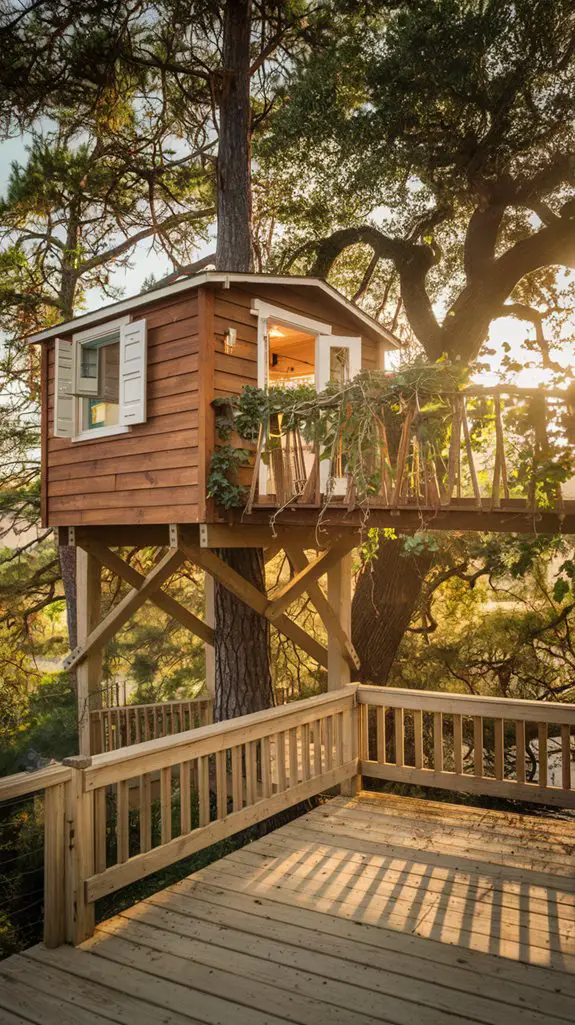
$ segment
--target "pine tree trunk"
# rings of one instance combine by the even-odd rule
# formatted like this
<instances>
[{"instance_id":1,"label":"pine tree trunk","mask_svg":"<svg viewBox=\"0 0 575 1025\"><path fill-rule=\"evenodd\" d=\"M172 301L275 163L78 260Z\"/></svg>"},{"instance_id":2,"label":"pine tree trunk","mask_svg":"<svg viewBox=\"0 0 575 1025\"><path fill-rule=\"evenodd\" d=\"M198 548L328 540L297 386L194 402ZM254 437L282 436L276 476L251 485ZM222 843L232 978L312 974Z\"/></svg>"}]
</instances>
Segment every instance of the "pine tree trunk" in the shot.
<instances>
[{"instance_id":1,"label":"pine tree trunk","mask_svg":"<svg viewBox=\"0 0 575 1025\"><path fill-rule=\"evenodd\" d=\"M221 80L219 136L217 170L217 200L218 226L216 265L217 270L249 272L253 266L251 238L250 69L251 0L228 0L224 15L223 70ZM274 703L269 654L269 625L266 620L237 599L217 581L214 588L215 719L219 721L270 707ZM265 591L265 573L263 551L259 549L221 549L219 556L259 590Z\"/></svg>"},{"instance_id":2,"label":"pine tree trunk","mask_svg":"<svg viewBox=\"0 0 575 1025\"><path fill-rule=\"evenodd\" d=\"M404 633L408 626L420 594L425 576L432 563L432 557L429 553L415 557L402 556L403 542L390 540L382 545L376 558L365 566L358 579L352 603L352 639L361 661L361 667L355 677L364 683L385 684Z\"/></svg>"},{"instance_id":3,"label":"pine tree trunk","mask_svg":"<svg viewBox=\"0 0 575 1025\"><path fill-rule=\"evenodd\" d=\"M215 720L220 721L270 707L274 701L269 658L269 622L236 598L225 587L215 584ZM260 549L221 549L218 553L222 559L260 590L265 590L265 573L263 553Z\"/></svg>"}]
</instances>

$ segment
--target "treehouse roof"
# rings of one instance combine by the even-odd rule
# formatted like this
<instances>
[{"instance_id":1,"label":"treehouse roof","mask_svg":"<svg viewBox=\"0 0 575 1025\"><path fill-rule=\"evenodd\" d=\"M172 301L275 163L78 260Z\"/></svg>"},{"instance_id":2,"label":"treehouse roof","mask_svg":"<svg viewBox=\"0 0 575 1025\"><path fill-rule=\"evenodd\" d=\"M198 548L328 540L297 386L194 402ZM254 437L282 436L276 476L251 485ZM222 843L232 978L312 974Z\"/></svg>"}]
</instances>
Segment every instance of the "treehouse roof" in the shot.
<instances>
[{"instance_id":1,"label":"treehouse roof","mask_svg":"<svg viewBox=\"0 0 575 1025\"><path fill-rule=\"evenodd\" d=\"M29 336L30 343L35 344L55 337L71 329L93 325L122 313L127 313L151 302L198 288L203 285L220 284L226 289L231 283L278 285L296 290L306 289L318 298L333 304L334 310L339 306L344 308L349 316L355 320L362 335L376 341L384 341L387 348L399 348L401 343L390 331L356 306L336 289L320 278L308 277L277 276L264 274L207 271L196 275L179 279L168 284L106 306L68 321L63 322Z\"/></svg>"}]
</instances>

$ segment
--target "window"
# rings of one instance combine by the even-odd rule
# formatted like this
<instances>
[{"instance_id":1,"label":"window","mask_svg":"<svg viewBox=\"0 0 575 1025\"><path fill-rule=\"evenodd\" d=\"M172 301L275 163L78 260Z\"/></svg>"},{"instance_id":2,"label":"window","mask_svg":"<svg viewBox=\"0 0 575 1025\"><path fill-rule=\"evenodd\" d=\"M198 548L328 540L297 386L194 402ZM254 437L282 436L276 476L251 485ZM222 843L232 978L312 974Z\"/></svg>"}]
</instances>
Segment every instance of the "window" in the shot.
<instances>
[{"instance_id":1,"label":"window","mask_svg":"<svg viewBox=\"0 0 575 1025\"><path fill-rule=\"evenodd\" d=\"M132 424L146 421L146 322L123 319L76 334L71 340L56 339L56 393L54 434L82 441L99 436L126 432Z\"/></svg>"}]
</instances>

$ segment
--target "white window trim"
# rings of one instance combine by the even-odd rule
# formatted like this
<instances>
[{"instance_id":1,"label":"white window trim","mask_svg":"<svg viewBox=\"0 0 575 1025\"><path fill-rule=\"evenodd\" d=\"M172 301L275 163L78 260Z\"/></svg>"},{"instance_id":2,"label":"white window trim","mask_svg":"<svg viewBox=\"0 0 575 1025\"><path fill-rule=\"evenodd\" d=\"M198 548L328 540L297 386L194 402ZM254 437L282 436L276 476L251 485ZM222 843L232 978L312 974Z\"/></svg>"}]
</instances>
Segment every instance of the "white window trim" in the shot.
<instances>
[{"instance_id":1,"label":"white window trim","mask_svg":"<svg viewBox=\"0 0 575 1025\"><path fill-rule=\"evenodd\" d=\"M71 338L74 345L74 361L77 357L76 346L89 343L115 331L119 331L131 322L131 317L127 316L113 321L109 321L92 328L75 333ZM132 427L118 424L96 428L79 430L70 439L72 443L83 442L122 434L131 433ZM81 397L75 397L74 417L76 430L82 422L82 401L86 401Z\"/></svg>"},{"instance_id":2,"label":"white window trim","mask_svg":"<svg viewBox=\"0 0 575 1025\"><path fill-rule=\"evenodd\" d=\"M268 359L267 324L268 320L272 319L287 326L298 327L316 336L329 334L333 333L331 325L327 324L270 304L262 300L254 299L252 302L251 313L258 317L257 334L257 381L258 387L263 389L268 386Z\"/></svg>"}]
</instances>

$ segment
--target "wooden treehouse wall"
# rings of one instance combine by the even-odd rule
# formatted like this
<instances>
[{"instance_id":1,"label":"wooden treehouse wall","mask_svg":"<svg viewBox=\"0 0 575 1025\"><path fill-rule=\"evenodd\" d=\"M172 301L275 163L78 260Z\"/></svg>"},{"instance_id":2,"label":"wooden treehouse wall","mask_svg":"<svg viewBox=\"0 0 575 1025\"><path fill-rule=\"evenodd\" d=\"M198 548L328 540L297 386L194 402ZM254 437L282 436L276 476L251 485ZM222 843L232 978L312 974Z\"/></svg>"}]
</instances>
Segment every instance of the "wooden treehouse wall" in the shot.
<instances>
[{"instance_id":1,"label":"wooden treehouse wall","mask_svg":"<svg viewBox=\"0 0 575 1025\"><path fill-rule=\"evenodd\" d=\"M132 428L129 434L79 442L53 436L55 368L55 345L53 340L45 345L44 365L46 370L43 433L43 519L52 526L87 524L164 523L174 521L197 522L199 501L199 396L198 363L200 328L199 296L194 292L138 308L133 316L146 319L148 328L147 421Z\"/></svg>"}]
</instances>

